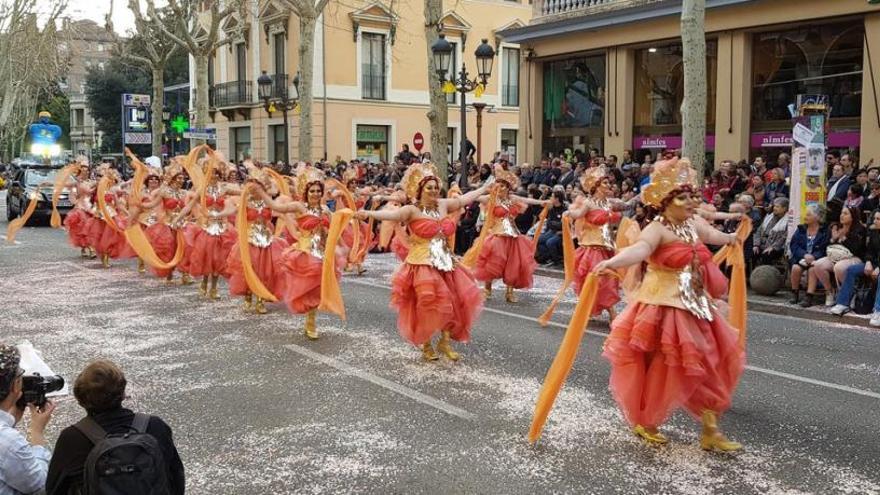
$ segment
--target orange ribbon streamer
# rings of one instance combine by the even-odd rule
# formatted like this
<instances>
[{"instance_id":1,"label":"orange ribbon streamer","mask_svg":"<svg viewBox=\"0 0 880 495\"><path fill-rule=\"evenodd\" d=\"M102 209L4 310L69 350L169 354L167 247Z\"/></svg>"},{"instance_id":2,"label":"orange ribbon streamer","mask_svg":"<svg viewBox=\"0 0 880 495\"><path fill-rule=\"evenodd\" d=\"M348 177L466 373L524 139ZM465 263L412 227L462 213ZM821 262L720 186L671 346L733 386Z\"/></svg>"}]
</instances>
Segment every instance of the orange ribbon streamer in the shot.
<instances>
[{"instance_id":1,"label":"orange ribbon streamer","mask_svg":"<svg viewBox=\"0 0 880 495\"><path fill-rule=\"evenodd\" d=\"M357 205L353 195L344 184L335 179L326 179L326 185L336 187L341 191L343 200L347 208L353 211L357 211ZM353 239L348 258L349 263L355 263L356 254L360 247L360 236L359 221L355 218L351 217L350 220L352 224L352 233Z\"/></svg>"},{"instance_id":2,"label":"orange ribbon streamer","mask_svg":"<svg viewBox=\"0 0 880 495\"><path fill-rule=\"evenodd\" d=\"M745 272L745 261L743 251L743 244L750 234L752 229L752 223L750 217L743 217L735 233L737 241L734 245L725 245L712 259L717 264L725 263L732 269L729 287L728 300L730 308L729 323L735 328L739 330L739 344L741 349L745 349L747 329L747 298Z\"/></svg>"},{"instance_id":3,"label":"orange ribbon streamer","mask_svg":"<svg viewBox=\"0 0 880 495\"><path fill-rule=\"evenodd\" d=\"M30 201L23 215L16 219L9 222L7 229L6 239L8 244L12 244L18 231L25 225L32 215L35 210L41 194L38 187Z\"/></svg>"},{"instance_id":4,"label":"orange ribbon streamer","mask_svg":"<svg viewBox=\"0 0 880 495\"><path fill-rule=\"evenodd\" d=\"M185 248L185 242L183 229L176 229L176 250L172 259L167 262L161 260L150 243L139 222L133 222L132 226L128 227L124 232L127 241L129 245L135 252L139 258L152 267L161 270L167 270L174 269L180 262L184 256Z\"/></svg>"},{"instance_id":5,"label":"orange ribbon streamer","mask_svg":"<svg viewBox=\"0 0 880 495\"><path fill-rule=\"evenodd\" d=\"M339 209L333 214L325 245L325 252L322 266L321 299L319 310L335 314L345 321L345 309L336 273L336 260L335 251L344 228L350 221L354 215L354 211L349 209Z\"/></svg>"},{"instance_id":6,"label":"orange ribbon streamer","mask_svg":"<svg viewBox=\"0 0 880 495\"><path fill-rule=\"evenodd\" d=\"M147 167L144 165L130 149L126 147L125 150L125 154L130 158L132 166L136 170L132 180L131 195L136 204L140 204L143 188L143 183L148 173Z\"/></svg>"},{"instance_id":7,"label":"orange ribbon streamer","mask_svg":"<svg viewBox=\"0 0 880 495\"><path fill-rule=\"evenodd\" d=\"M122 231L115 222L107 207L105 197L110 184L110 178L105 176L100 179L97 188L97 200L99 208L104 218L104 220L111 228L117 232L122 233Z\"/></svg>"},{"instance_id":8,"label":"orange ribbon streamer","mask_svg":"<svg viewBox=\"0 0 880 495\"><path fill-rule=\"evenodd\" d=\"M547 203L542 210L539 216L539 219L532 242L532 249L533 255L537 248L539 239L541 234L547 217L551 206L551 204Z\"/></svg>"},{"instance_id":9,"label":"orange ribbon streamer","mask_svg":"<svg viewBox=\"0 0 880 495\"><path fill-rule=\"evenodd\" d=\"M247 216L248 200L252 186L252 184L247 184L242 191L236 225L238 230L238 241L243 272L245 280L251 292L258 297L266 301L273 302L277 302L277 298L265 286L259 278L252 265L249 248L250 246L248 236L249 225Z\"/></svg>"},{"instance_id":10,"label":"orange ribbon streamer","mask_svg":"<svg viewBox=\"0 0 880 495\"><path fill-rule=\"evenodd\" d=\"M470 269L474 267L478 258L483 245L494 225L495 221L493 212L497 201L497 188L493 187L486 206L486 219L481 230L480 234L470 249L464 255L461 260L461 264Z\"/></svg>"},{"instance_id":11,"label":"orange ribbon streamer","mask_svg":"<svg viewBox=\"0 0 880 495\"><path fill-rule=\"evenodd\" d=\"M559 349L547 373L538 397L532 422L528 435L529 442L534 443L540 438L542 430L553 404L571 369L594 307L598 290L598 284L599 276L595 273L590 273L587 278Z\"/></svg>"},{"instance_id":12,"label":"orange ribbon streamer","mask_svg":"<svg viewBox=\"0 0 880 495\"><path fill-rule=\"evenodd\" d=\"M637 222L629 218L623 218L619 224L616 239L616 252L619 252L635 243L638 240L641 230ZM626 268L616 270L622 281L622 286L626 296L634 292L640 282L641 274L641 262Z\"/></svg>"},{"instance_id":13,"label":"orange ribbon streamer","mask_svg":"<svg viewBox=\"0 0 880 495\"><path fill-rule=\"evenodd\" d=\"M542 327L547 325L561 299L572 282L574 273L574 250L571 229L571 218L567 216L562 216L562 223L564 268L565 277L562 285L548 308L537 320Z\"/></svg>"},{"instance_id":14,"label":"orange ribbon streamer","mask_svg":"<svg viewBox=\"0 0 880 495\"><path fill-rule=\"evenodd\" d=\"M66 184L73 171L80 168L80 164L72 164L63 168L56 177L53 188L52 205L52 211L50 221L51 228L61 228L62 220L60 214L57 209L58 196Z\"/></svg>"}]
</instances>

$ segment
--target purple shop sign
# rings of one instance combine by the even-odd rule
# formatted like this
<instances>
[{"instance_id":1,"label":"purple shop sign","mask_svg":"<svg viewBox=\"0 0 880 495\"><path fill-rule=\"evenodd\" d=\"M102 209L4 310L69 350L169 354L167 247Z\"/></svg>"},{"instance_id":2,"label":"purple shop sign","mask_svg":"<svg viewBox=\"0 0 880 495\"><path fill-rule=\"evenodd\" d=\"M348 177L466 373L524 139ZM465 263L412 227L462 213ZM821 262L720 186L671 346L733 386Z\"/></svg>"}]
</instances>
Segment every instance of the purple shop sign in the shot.
<instances>
[{"instance_id":1,"label":"purple shop sign","mask_svg":"<svg viewBox=\"0 0 880 495\"><path fill-rule=\"evenodd\" d=\"M791 148L793 143L792 133L755 133L751 134L750 147L754 149L761 148ZM832 148L857 148L860 144L860 132L830 132L828 140L828 146Z\"/></svg>"},{"instance_id":2,"label":"purple shop sign","mask_svg":"<svg viewBox=\"0 0 880 495\"><path fill-rule=\"evenodd\" d=\"M674 150L681 149L683 142L681 135L675 136L636 136L633 141L633 145L634 149L657 149ZM709 150L714 150L715 144L715 135L706 135L706 148Z\"/></svg>"}]
</instances>

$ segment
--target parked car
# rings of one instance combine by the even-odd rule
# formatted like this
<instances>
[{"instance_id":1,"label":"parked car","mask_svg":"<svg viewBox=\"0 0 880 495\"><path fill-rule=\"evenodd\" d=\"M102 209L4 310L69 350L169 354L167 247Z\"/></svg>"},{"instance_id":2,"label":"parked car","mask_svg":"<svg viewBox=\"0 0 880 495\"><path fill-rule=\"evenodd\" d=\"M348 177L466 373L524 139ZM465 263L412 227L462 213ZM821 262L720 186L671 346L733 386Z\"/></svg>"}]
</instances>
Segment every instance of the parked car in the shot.
<instances>
[{"instance_id":1,"label":"parked car","mask_svg":"<svg viewBox=\"0 0 880 495\"><path fill-rule=\"evenodd\" d=\"M52 210L52 204L53 185L56 174L60 172L60 168L50 167L28 167L15 170L9 183L6 200L7 220L12 220L22 215L25 211L30 201L35 195L39 195L36 209L31 219L50 217ZM65 216L73 207L68 191L64 189L59 193L58 204L58 212Z\"/></svg>"}]
</instances>

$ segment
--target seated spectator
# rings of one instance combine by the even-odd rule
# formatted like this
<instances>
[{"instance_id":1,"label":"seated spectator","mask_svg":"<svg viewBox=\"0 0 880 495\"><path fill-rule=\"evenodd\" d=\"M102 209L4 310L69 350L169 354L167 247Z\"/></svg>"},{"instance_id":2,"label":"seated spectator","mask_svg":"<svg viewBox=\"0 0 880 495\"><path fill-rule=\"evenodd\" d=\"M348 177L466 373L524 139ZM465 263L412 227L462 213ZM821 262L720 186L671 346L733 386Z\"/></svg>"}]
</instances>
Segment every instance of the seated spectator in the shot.
<instances>
[{"instance_id":1,"label":"seated spectator","mask_svg":"<svg viewBox=\"0 0 880 495\"><path fill-rule=\"evenodd\" d=\"M780 197L774 200L771 213L766 216L757 228L753 238L753 249L755 266L764 265L777 265L782 259L784 254L788 223L786 217L789 206L789 199Z\"/></svg>"},{"instance_id":2,"label":"seated spectator","mask_svg":"<svg viewBox=\"0 0 880 495\"><path fill-rule=\"evenodd\" d=\"M877 276L880 272L880 211L874 211L871 224L867 230L864 259L865 263L855 263L847 269L836 300L836 304L831 310L831 314L842 315L850 310L852 300L854 296L857 282L862 276L871 277L872 283L876 283Z\"/></svg>"},{"instance_id":3,"label":"seated spectator","mask_svg":"<svg viewBox=\"0 0 880 495\"><path fill-rule=\"evenodd\" d=\"M777 198L789 198L789 186L786 184L784 171L780 168L775 168L769 171L771 181L765 185L765 197L764 195L765 204L772 205L774 200Z\"/></svg>"},{"instance_id":4,"label":"seated spectator","mask_svg":"<svg viewBox=\"0 0 880 495\"><path fill-rule=\"evenodd\" d=\"M844 202L844 208L860 208L864 198L861 191L860 187L856 184L852 184L849 188L846 200Z\"/></svg>"},{"instance_id":5,"label":"seated spectator","mask_svg":"<svg viewBox=\"0 0 880 495\"><path fill-rule=\"evenodd\" d=\"M28 405L31 415L29 433L30 443L15 427L21 420L25 411L17 404L22 395L22 377L24 372L20 367L20 354L16 347L0 343L0 493L13 495L36 493L42 491L45 485L51 454L47 447L44 431L56 406L50 401L42 409L37 409L32 405Z\"/></svg>"},{"instance_id":6,"label":"seated spectator","mask_svg":"<svg viewBox=\"0 0 880 495\"><path fill-rule=\"evenodd\" d=\"M792 294L791 304L798 304L800 300L800 291L801 279L804 273L808 273L813 267L817 260L825 257L829 238L828 230L820 223L825 214L822 208L816 205L808 205L805 211L805 223L798 226L789 244L790 256L789 261L791 268L790 278Z\"/></svg>"},{"instance_id":7,"label":"seated spectator","mask_svg":"<svg viewBox=\"0 0 880 495\"><path fill-rule=\"evenodd\" d=\"M562 263L563 259L562 220L562 214L567 210L568 206L565 201L564 193L560 191L555 191L552 196L552 204L551 208L548 212L544 229L538 240L536 255L536 262L544 264L553 265Z\"/></svg>"},{"instance_id":8,"label":"seated spectator","mask_svg":"<svg viewBox=\"0 0 880 495\"><path fill-rule=\"evenodd\" d=\"M109 361L100 360L89 363L76 379L73 388L74 396L87 415L109 434L122 434L130 431L135 416L134 412L122 406L127 382L121 368ZM75 425L66 428L61 432L55 447L56 453L49 467L46 489L49 494L78 494L82 488L85 463L94 445L81 430ZM162 452L170 493L183 494L185 490L184 467L174 444L171 429L163 420L151 415L146 432L155 438Z\"/></svg>"},{"instance_id":9,"label":"seated spectator","mask_svg":"<svg viewBox=\"0 0 880 495\"><path fill-rule=\"evenodd\" d=\"M831 306L835 305L835 293L830 275L834 274L838 286L841 284L848 268L853 264L860 263L865 249L865 229L860 220L861 214L857 208L844 208L841 212L839 222L832 225L830 238L825 257L818 259L808 274L808 285L806 299L800 303L801 307L809 307L815 304L815 292L819 282L825 290L825 306Z\"/></svg>"}]
</instances>

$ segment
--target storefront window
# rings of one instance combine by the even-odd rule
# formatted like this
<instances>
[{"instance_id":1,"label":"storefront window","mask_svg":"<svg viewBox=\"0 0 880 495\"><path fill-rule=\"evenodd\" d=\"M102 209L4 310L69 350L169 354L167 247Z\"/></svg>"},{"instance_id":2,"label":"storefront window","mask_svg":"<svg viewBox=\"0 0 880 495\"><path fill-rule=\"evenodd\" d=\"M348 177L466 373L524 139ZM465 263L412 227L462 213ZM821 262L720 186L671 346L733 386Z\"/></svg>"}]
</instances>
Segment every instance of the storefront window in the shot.
<instances>
[{"instance_id":1,"label":"storefront window","mask_svg":"<svg viewBox=\"0 0 880 495\"><path fill-rule=\"evenodd\" d=\"M831 107L832 127L849 127L858 128L858 118L861 114L862 68L863 59L864 23L849 22L834 24L807 26L790 31L755 34L753 38L753 86L752 109L753 130L791 130L791 114L788 106L795 104L798 94L815 95L826 95ZM852 119L847 121L834 123L834 119Z\"/></svg>"},{"instance_id":2,"label":"storefront window","mask_svg":"<svg viewBox=\"0 0 880 495\"><path fill-rule=\"evenodd\" d=\"M357 143L357 158L371 163L375 163L388 160L388 142L389 126L365 125L358 125L356 129Z\"/></svg>"},{"instance_id":3,"label":"storefront window","mask_svg":"<svg viewBox=\"0 0 880 495\"><path fill-rule=\"evenodd\" d=\"M231 133L232 155L239 162L251 157L251 131L250 127L238 127L230 129Z\"/></svg>"},{"instance_id":4,"label":"storefront window","mask_svg":"<svg viewBox=\"0 0 880 495\"><path fill-rule=\"evenodd\" d=\"M544 84L543 109L544 151L550 153L558 153L566 149L585 151L589 148L602 148L602 136L604 129L605 83L605 54L592 56L583 56L545 63L543 77Z\"/></svg>"},{"instance_id":5,"label":"storefront window","mask_svg":"<svg viewBox=\"0 0 880 495\"><path fill-rule=\"evenodd\" d=\"M500 139L501 148L500 149L502 156L506 156L511 163L517 163L516 156L517 135L518 131L515 129L502 129Z\"/></svg>"},{"instance_id":6,"label":"storefront window","mask_svg":"<svg viewBox=\"0 0 880 495\"><path fill-rule=\"evenodd\" d=\"M284 161L284 133L285 131L283 123L279 125L273 125L269 126L271 143L269 151L269 159L273 162Z\"/></svg>"},{"instance_id":7,"label":"storefront window","mask_svg":"<svg viewBox=\"0 0 880 495\"><path fill-rule=\"evenodd\" d=\"M683 55L681 43L661 46L636 50L634 112L635 134L647 136L670 135L681 135L681 115L680 110L684 95ZM709 128L715 123L715 114L717 59L717 42L708 39L706 48L707 68L707 102L706 121Z\"/></svg>"}]
</instances>

